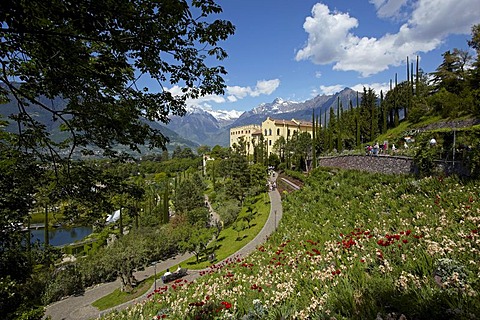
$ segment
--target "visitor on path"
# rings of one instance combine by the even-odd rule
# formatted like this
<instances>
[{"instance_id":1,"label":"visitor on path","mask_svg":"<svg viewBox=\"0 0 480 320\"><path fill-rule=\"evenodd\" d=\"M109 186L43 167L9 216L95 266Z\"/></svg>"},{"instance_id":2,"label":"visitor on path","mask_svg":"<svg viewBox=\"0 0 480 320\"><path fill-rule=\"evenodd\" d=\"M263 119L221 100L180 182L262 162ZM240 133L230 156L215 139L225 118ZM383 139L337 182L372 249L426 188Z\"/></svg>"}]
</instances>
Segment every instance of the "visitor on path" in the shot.
<instances>
[{"instance_id":1,"label":"visitor on path","mask_svg":"<svg viewBox=\"0 0 480 320\"><path fill-rule=\"evenodd\" d=\"M164 276L168 276L172 274L168 268L167 269L164 275Z\"/></svg>"}]
</instances>

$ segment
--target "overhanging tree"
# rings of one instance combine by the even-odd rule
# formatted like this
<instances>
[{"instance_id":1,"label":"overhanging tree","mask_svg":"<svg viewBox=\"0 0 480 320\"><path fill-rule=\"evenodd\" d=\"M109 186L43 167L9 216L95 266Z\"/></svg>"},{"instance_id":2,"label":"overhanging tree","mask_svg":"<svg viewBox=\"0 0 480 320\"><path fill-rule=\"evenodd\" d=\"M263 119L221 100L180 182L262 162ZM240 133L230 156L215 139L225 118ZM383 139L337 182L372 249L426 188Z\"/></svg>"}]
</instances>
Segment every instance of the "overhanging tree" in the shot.
<instances>
[{"instance_id":1,"label":"overhanging tree","mask_svg":"<svg viewBox=\"0 0 480 320\"><path fill-rule=\"evenodd\" d=\"M1 163L6 175L11 176L23 159L31 159L43 165L35 167L53 172L56 182L54 193L60 197L75 197L84 176L80 171L72 170L72 157L79 153L92 154L95 147L107 156L118 156L114 146L121 144L138 151L138 145L147 144L151 147L165 147L167 140L154 125L155 121L167 123L171 115L184 115L186 100L209 94L223 94L225 69L214 62L228 56L218 44L234 32L234 26L228 21L212 19L212 15L220 13L222 8L212 0L146 0L64 1L46 2L37 0L25 1L6 0L0 5L0 101L7 104L0 105L0 114L8 118L9 124L0 128L2 134L6 130L15 133L16 138L5 140L5 151L15 158ZM2 222L1 230L24 221L34 200L34 192L40 179L21 179L15 189L7 188L3 196L8 198L17 197L22 199L22 207L11 209L1 204L0 211L8 211L11 218ZM25 273L21 279L15 279L2 267L1 282L7 278L17 282L11 288L19 288L29 273ZM1 317L7 319L15 316L17 305L1 309ZM157 88L143 88L144 78L156 81ZM2 253L1 259L9 269L14 261ZM101 176L90 179L94 186L104 186ZM86 196L96 194L85 185ZM85 166L80 165L76 168L88 170Z\"/></svg>"},{"instance_id":2,"label":"overhanging tree","mask_svg":"<svg viewBox=\"0 0 480 320\"><path fill-rule=\"evenodd\" d=\"M108 0L100 2L82 1L56 1L45 6L43 1L3 1L0 16L1 98L15 102L17 108L16 112L6 115L16 122L22 147L38 151L41 144L41 152L36 152L49 161L58 161L60 147L68 146L68 156L78 147L85 153L89 152L88 145L97 145L108 155L114 154L113 145L122 144L138 151L137 145L147 143L153 147L164 147L167 140L158 129L152 128L146 120L168 122L170 115L184 115L186 99L208 94L222 94L225 85L222 76L227 73L222 66L207 66L207 60L211 61L211 57L221 60L227 56L226 52L216 44L234 33L234 27L230 22L222 20L210 21L210 14L221 13L221 8L212 0L173 0L151 1ZM52 122L58 123L67 134L63 142L53 141L44 127L32 115L33 104L50 115ZM140 85L144 78L152 78L159 85L152 92ZM56 105L54 98L64 98L65 106ZM166 85L179 87L178 94L173 94Z\"/></svg>"}]
</instances>

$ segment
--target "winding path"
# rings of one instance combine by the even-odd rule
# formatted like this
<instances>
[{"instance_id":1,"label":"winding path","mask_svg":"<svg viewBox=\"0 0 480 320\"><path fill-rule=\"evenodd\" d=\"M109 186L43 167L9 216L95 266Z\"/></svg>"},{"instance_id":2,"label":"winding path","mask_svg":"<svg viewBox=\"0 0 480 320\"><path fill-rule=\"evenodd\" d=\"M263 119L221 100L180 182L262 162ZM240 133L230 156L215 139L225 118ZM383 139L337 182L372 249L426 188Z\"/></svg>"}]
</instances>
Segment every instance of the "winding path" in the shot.
<instances>
[{"instance_id":1,"label":"winding path","mask_svg":"<svg viewBox=\"0 0 480 320\"><path fill-rule=\"evenodd\" d=\"M136 302L144 300L148 294L153 291L154 286L145 294L138 298L115 307L104 311L100 311L96 308L92 306L92 303L104 296L109 294L120 287L120 283L117 279L116 281L98 285L92 288L87 289L82 295L68 297L63 300L54 303L46 307L45 318L50 316L52 320L86 320L96 318L111 311L123 309ZM269 192L271 207L269 216L264 226L254 239L247 244L238 251L225 259L226 260L235 257L244 257L253 251L267 239L269 235L273 233L282 217L282 207L280 193L276 189ZM162 271L172 267L188 259L194 255L190 254L183 254L164 261L158 262L156 266L156 271ZM153 276L155 272L155 266L150 266L141 271L135 272L134 275L138 281ZM188 281L192 281L200 276L200 270L189 270L189 274L185 277ZM270 177L270 181L275 181L278 175L274 173ZM209 207L214 218L218 218L211 208ZM156 285L162 285L160 278L158 281Z\"/></svg>"}]
</instances>

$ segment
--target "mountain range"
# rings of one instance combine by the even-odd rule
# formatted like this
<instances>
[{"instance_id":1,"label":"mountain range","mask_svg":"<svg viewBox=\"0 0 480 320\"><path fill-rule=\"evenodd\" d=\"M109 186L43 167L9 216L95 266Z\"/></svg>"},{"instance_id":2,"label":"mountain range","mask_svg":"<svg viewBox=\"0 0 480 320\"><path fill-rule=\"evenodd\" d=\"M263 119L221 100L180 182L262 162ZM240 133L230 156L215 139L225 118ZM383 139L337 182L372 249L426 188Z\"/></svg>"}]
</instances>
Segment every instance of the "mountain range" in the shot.
<instances>
[{"instance_id":1,"label":"mountain range","mask_svg":"<svg viewBox=\"0 0 480 320\"><path fill-rule=\"evenodd\" d=\"M150 125L159 130L171 140L167 147L171 151L177 146L190 148L194 150L201 145L213 146L218 145L225 147L229 145L229 128L253 124L260 124L268 117L289 120L293 119L311 121L313 110L316 115L322 115L322 120L329 117L329 110L332 106L335 112L338 107L338 100L345 110L349 106L350 100L356 107L357 92L348 87L333 95L319 95L311 99L302 102L285 100L277 98L270 103L263 103L249 111L242 112L236 111L221 111L196 107L188 107L186 115L182 117L173 116L168 124L149 122ZM36 106L30 106L30 111L36 120L46 125L48 131L53 135L61 134L58 127L58 123L52 118L51 114ZM17 106L12 102L0 105L0 114L5 117L18 111ZM53 101L57 109L63 109L67 103L59 98ZM52 101L43 101L47 99L41 96L40 101L47 102L51 105ZM12 124L6 130L16 130ZM142 148L142 153L149 153L147 149Z\"/></svg>"},{"instance_id":2,"label":"mountain range","mask_svg":"<svg viewBox=\"0 0 480 320\"><path fill-rule=\"evenodd\" d=\"M167 127L180 135L201 145L207 145L212 146L216 145L225 146L229 146L229 132L230 128L252 124L260 124L268 117L279 119L291 120L292 119L312 121L312 110L318 115L322 115L323 120L325 115L328 121L329 115L329 111L332 106L335 112L338 107L338 100L345 110L349 105L350 101L356 107L357 92L349 88L346 88L341 91L332 95L319 95L311 99L301 102L284 100L278 97L270 103L263 103L249 111L246 111L240 114L238 111L220 111L206 110L199 107L191 107L187 110L187 114L182 117L172 117Z\"/></svg>"}]
</instances>

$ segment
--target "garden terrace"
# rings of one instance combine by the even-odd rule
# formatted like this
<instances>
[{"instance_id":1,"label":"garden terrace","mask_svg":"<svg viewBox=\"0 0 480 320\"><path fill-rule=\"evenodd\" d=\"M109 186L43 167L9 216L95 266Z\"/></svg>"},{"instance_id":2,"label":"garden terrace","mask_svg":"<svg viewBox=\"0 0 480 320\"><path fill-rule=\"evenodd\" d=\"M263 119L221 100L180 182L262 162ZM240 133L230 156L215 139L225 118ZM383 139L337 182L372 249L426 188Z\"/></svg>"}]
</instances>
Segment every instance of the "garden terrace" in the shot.
<instances>
[{"instance_id":1,"label":"garden terrace","mask_svg":"<svg viewBox=\"0 0 480 320\"><path fill-rule=\"evenodd\" d=\"M463 182L452 177L446 178L431 177L420 179L407 175L388 175L339 170L318 169L313 171L300 192L290 193L283 202L284 214L276 233L263 245L248 257L231 261L214 269L187 286L156 295L149 300L135 306L122 315L126 319L149 318L165 316L170 319L227 317L260 319L273 318L301 319L322 318L351 319L398 319L402 317L409 319L474 319L480 312L479 289L480 263L477 258L480 253L480 199L477 182ZM103 319L116 319L119 314L112 314Z\"/></svg>"}]
</instances>

